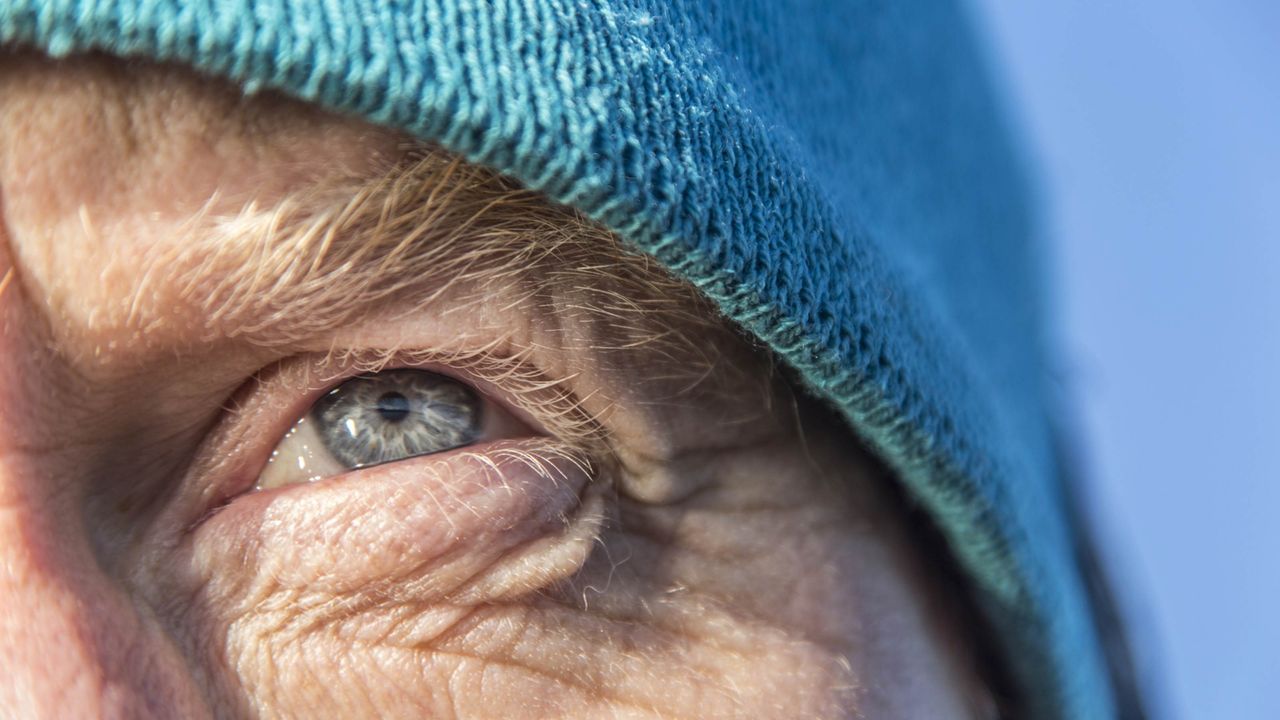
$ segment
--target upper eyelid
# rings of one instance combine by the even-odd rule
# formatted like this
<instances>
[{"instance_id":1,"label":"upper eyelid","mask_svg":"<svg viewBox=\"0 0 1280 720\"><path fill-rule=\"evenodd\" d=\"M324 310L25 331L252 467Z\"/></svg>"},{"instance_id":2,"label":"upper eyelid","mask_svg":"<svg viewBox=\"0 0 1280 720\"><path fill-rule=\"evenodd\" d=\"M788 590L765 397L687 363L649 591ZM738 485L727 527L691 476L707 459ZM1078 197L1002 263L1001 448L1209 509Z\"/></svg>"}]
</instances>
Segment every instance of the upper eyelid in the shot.
<instances>
[{"instance_id":1,"label":"upper eyelid","mask_svg":"<svg viewBox=\"0 0 1280 720\"><path fill-rule=\"evenodd\" d=\"M610 440L602 424L583 409L581 401L569 387L570 379L551 379L526 356L499 353L490 348L468 352L403 349L387 350L346 348L323 353L301 354L279 360L259 369L224 401L222 414L200 446L179 483L189 501L195 504L184 524L189 525L225 506L235 497L252 488L275 447L294 424L305 415L320 396L353 375L396 367L415 367L439 373L465 383L527 423L563 444L565 451L594 461L613 455Z\"/></svg>"},{"instance_id":2,"label":"upper eyelid","mask_svg":"<svg viewBox=\"0 0 1280 720\"><path fill-rule=\"evenodd\" d=\"M355 376L400 368L416 368L438 373L471 386L490 400L498 403L527 423L551 436L571 444L589 455L599 455L607 445L606 433L602 424L585 409L581 400L569 386L572 378L558 379L548 377L526 354L503 354L490 348L468 351L446 351L408 348L380 349L340 348L308 360L309 388L302 412L296 414L295 421L324 393Z\"/></svg>"}]
</instances>

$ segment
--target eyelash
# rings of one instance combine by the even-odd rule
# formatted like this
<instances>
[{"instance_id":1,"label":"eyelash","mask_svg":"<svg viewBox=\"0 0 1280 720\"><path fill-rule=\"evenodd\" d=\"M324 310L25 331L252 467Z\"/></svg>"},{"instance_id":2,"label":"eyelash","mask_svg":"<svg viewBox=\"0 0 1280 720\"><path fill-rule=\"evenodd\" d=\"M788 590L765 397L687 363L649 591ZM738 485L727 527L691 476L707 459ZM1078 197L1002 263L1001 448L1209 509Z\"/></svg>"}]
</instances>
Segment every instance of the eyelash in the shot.
<instances>
[{"instance_id":1,"label":"eyelash","mask_svg":"<svg viewBox=\"0 0 1280 720\"><path fill-rule=\"evenodd\" d=\"M527 359L519 356L502 356L485 352L444 358L428 353L402 354L394 358L395 366L421 368L442 374L472 387L483 396L497 403L530 427L547 436L568 442L584 450L602 451L607 443L604 429L565 380L552 379Z\"/></svg>"},{"instance_id":2,"label":"eyelash","mask_svg":"<svg viewBox=\"0 0 1280 720\"><path fill-rule=\"evenodd\" d=\"M602 427L585 409L565 381L551 380L525 356L499 355L489 350L463 353L400 349L396 350L336 350L323 355L299 356L279 361L257 372L229 409L233 421L247 417L257 432L250 430L252 455L240 464L242 469L217 506L224 506L246 492L252 492L258 476L285 435L301 418L306 416L319 398L353 377L401 368L425 370L445 376L474 390L485 402L493 403L519 420L536 434L564 443L567 451L584 458L600 457L609 450Z\"/></svg>"}]
</instances>

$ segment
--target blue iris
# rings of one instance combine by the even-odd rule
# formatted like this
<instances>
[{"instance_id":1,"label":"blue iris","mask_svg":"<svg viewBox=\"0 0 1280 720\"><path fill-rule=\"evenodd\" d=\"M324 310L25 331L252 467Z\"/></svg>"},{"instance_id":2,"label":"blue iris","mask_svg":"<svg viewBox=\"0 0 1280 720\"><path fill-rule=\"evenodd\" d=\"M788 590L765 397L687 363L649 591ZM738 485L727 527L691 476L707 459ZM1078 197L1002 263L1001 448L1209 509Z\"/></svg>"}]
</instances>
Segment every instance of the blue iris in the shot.
<instances>
[{"instance_id":1,"label":"blue iris","mask_svg":"<svg viewBox=\"0 0 1280 720\"><path fill-rule=\"evenodd\" d=\"M335 458L349 468L369 466L442 451L470 444L475 441L480 432L482 402L472 389L446 376L422 370L396 369L358 376L340 384L316 402L310 412L310 419L325 446Z\"/></svg>"}]
</instances>

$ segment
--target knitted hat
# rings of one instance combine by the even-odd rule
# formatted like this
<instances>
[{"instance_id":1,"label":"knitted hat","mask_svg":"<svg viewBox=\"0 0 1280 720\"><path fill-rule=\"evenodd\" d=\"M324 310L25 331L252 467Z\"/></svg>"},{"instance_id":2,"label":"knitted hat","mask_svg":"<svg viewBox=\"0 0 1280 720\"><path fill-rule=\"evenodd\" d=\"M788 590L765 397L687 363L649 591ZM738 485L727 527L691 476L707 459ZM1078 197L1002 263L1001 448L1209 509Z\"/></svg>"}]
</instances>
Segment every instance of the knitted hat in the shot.
<instances>
[{"instance_id":1,"label":"knitted hat","mask_svg":"<svg viewBox=\"0 0 1280 720\"><path fill-rule=\"evenodd\" d=\"M934 520L970 585L1032 717L1098 719L1113 715L1112 693L1059 476L1048 391L1050 363L1043 340L1038 239L1022 175L959 3L951 0L329 0L6 0L0 4L0 44L34 46L55 56L90 50L183 63L254 90L271 88L429 140L582 210L701 289L731 317L773 349L812 391L832 403Z\"/></svg>"}]
</instances>

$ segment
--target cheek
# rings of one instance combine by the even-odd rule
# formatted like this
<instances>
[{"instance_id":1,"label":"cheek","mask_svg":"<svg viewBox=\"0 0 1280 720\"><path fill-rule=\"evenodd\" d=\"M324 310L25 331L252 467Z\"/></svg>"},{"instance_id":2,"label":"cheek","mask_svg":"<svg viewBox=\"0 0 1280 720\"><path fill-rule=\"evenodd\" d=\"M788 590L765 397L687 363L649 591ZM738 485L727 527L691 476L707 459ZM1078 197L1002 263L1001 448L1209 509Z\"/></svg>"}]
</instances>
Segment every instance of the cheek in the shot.
<instances>
[{"instance_id":1,"label":"cheek","mask_svg":"<svg viewBox=\"0 0 1280 720\"><path fill-rule=\"evenodd\" d=\"M428 702L437 692L432 669L442 660L427 649L480 608L531 594L578 571L597 538L606 483L590 480L587 466L558 443L542 440L491 442L483 454L464 451L377 466L328 481L241 496L200 524L163 564L173 570L151 587L150 603L166 609L166 622L198 664L212 669L213 685L253 708L317 714L316 699L332 693L354 702L375 702L376 707L352 706L343 716L383 715L385 703Z\"/></svg>"},{"instance_id":2,"label":"cheek","mask_svg":"<svg viewBox=\"0 0 1280 720\"><path fill-rule=\"evenodd\" d=\"M589 481L583 466L525 447L496 466L461 453L446 462L403 462L335 482L242 498L203 523L172 561L181 569L158 595L185 600L166 614L168 626L210 676L209 685L243 711L266 716L580 717L741 717L747 707L751 717L837 717L842 706L852 707L852 678L845 658L785 622L773 588L793 584L778 553L761 551L784 531L773 513L745 514L711 494L715 506L633 507L613 496L611 479Z\"/></svg>"},{"instance_id":3,"label":"cheek","mask_svg":"<svg viewBox=\"0 0 1280 720\"><path fill-rule=\"evenodd\" d=\"M872 491L849 493L839 488L873 486L876 480L838 454L775 439L726 450L695 453L650 468L669 484L694 488L656 501L637 498L628 489L652 486L628 468L586 468L552 446L513 443L502 461L464 453L370 468L334 481L241 497L199 525L163 564L175 570L157 583L150 599L213 693L239 712L262 716L581 718L607 717L752 718L919 716L964 717L948 679L947 649L936 642L901 524Z\"/></svg>"}]
</instances>

